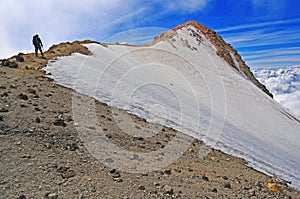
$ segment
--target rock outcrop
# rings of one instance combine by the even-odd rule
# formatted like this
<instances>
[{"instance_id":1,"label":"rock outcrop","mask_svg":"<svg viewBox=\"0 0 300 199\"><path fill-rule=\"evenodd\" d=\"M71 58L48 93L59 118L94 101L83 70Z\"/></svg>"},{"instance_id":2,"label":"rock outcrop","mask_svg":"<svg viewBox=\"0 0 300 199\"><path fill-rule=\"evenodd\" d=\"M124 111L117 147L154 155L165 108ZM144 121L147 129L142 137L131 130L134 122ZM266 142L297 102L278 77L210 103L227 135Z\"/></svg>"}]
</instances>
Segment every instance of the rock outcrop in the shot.
<instances>
[{"instance_id":1,"label":"rock outcrop","mask_svg":"<svg viewBox=\"0 0 300 199\"><path fill-rule=\"evenodd\" d=\"M91 54L91 53L85 46L80 44L97 43L89 40L85 40L85 41L66 42L51 46L44 54L45 54L46 59L42 59L37 57L36 58L34 53L24 54L20 53L17 55L11 57L11 58L0 60L0 65L12 68L29 69L40 69L44 67L45 67L48 62L48 60L52 60L58 58L56 57L64 56L68 56L72 54L73 53L79 53L87 55Z\"/></svg>"}]
</instances>

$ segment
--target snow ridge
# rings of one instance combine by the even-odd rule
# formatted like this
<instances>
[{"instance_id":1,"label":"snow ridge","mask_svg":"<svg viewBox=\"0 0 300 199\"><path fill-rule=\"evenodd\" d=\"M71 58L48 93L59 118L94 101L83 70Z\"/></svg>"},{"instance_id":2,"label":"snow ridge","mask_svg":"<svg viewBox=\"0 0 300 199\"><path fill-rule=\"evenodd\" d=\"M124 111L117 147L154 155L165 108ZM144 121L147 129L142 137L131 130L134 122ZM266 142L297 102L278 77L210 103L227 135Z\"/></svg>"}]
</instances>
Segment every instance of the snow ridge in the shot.
<instances>
[{"instance_id":1,"label":"snow ridge","mask_svg":"<svg viewBox=\"0 0 300 199\"><path fill-rule=\"evenodd\" d=\"M84 45L94 52L92 56L77 54L67 57L60 58L55 62L49 62L45 70L51 73L55 81L60 84L71 88L78 92L86 94L100 101L135 114L149 121L172 127L205 142L209 145L223 151L246 159L252 167L269 174L275 174L281 178L292 181L292 186L300 190L300 147L298 142L300 138L300 124L289 111L285 109L252 83L251 77L246 72L242 74L237 70L220 55L220 50L229 47L216 45L217 36L210 35L211 30L189 23L174 29L157 38L154 43L148 46L140 47L113 45L104 46L97 44L90 44ZM235 59L244 72L242 61ZM232 51L228 51L229 55L232 59ZM234 58L238 55L233 52Z\"/></svg>"}]
</instances>

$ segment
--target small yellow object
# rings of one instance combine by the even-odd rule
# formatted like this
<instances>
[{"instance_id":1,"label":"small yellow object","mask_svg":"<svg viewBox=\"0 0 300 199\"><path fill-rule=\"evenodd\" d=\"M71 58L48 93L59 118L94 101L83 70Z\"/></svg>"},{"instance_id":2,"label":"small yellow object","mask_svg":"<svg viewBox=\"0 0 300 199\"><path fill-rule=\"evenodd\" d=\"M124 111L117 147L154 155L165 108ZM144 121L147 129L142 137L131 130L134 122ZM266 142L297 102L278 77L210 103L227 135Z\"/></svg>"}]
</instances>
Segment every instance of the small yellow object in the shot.
<instances>
[{"instance_id":1,"label":"small yellow object","mask_svg":"<svg viewBox=\"0 0 300 199\"><path fill-rule=\"evenodd\" d=\"M191 146L188 150L190 152L194 152L194 150Z\"/></svg>"},{"instance_id":2,"label":"small yellow object","mask_svg":"<svg viewBox=\"0 0 300 199\"><path fill-rule=\"evenodd\" d=\"M282 192L282 191L279 186L280 185L278 185L275 183L267 183L267 188L275 192Z\"/></svg>"},{"instance_id":3,"label":"small yellow object","mask_svg":"<svg viewBox=\"0 0 300 199\"><path fill-rule=\"evenodd\" d=\"M212 161L216 161L216 157L212 157L210 158Z\"/></svg>"}]
</instances>

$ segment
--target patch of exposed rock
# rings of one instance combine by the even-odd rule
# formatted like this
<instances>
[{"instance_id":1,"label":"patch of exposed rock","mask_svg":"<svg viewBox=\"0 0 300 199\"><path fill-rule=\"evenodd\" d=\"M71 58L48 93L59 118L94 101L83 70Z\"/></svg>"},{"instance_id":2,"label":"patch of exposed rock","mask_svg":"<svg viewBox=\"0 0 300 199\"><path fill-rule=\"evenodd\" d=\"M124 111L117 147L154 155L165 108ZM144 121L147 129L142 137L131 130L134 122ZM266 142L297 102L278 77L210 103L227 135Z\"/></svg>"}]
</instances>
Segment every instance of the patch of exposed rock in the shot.
<instances>
[{"instance_id":1,"label":"patch of exposed rock","mask_svg":"<svg viewBox=\"0 0 300 199\"><path fill-rule=\"evenodd\" d=\"M41 57L35 57L35 53L24 54L20 53L17 55L13 56L10 58L2 60L0 61L0 65L12 68L29 69L40 69L44 67L45 67L48 62L48 60L54 60L58 57L63 56L68 56L74 53L80 53L86 55L90 55L91 53L88 49L88 48L81 44L98 43L104 46L106 46L107 45L101 43L88 40L83 41L66 42L51 46L44 54L45 54L46 59L42 59Z\"/></svg>"}]
</instances>

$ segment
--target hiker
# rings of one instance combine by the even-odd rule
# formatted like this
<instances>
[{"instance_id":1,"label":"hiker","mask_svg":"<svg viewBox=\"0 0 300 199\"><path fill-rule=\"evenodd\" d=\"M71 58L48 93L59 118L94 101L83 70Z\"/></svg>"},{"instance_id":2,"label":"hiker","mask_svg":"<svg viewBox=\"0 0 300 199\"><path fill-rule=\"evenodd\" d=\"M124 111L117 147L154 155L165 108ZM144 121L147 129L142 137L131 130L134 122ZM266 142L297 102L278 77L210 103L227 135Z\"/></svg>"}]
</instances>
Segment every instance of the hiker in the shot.
<instances>
[{"instance_id":1,"label":"hiker","mask_svg":"<svg viewBox=\"0 0 300 199\"><path fill-rule=\"evenodd\" d=\"M33 36L33 40L32 41L35 48L35 54L37 58L38 56L38 50L41 52L42 58L45 58L42 50L43 45L41 39L40 39L38 34L37 34Z\"/></svg>"}]
</instances>

